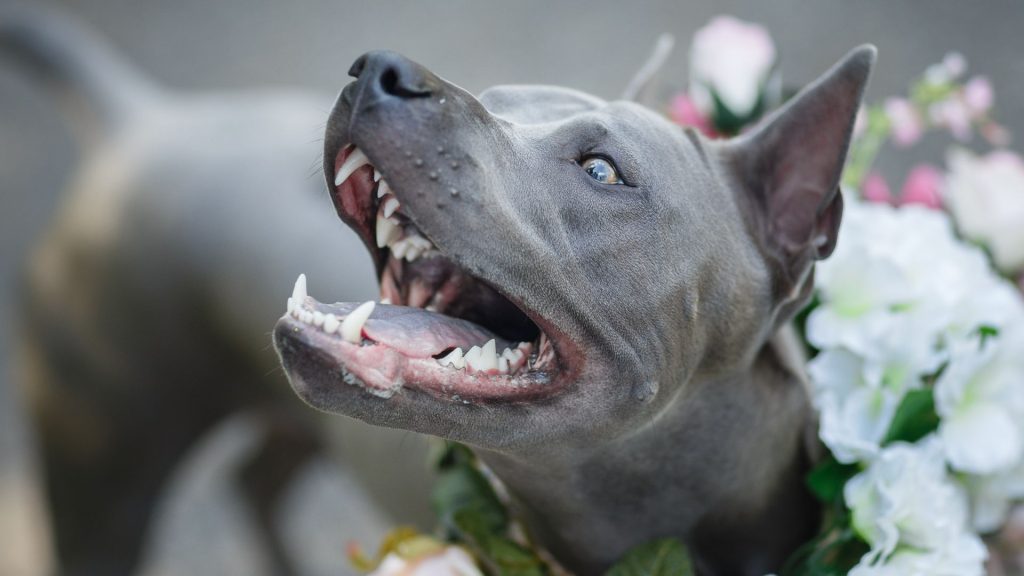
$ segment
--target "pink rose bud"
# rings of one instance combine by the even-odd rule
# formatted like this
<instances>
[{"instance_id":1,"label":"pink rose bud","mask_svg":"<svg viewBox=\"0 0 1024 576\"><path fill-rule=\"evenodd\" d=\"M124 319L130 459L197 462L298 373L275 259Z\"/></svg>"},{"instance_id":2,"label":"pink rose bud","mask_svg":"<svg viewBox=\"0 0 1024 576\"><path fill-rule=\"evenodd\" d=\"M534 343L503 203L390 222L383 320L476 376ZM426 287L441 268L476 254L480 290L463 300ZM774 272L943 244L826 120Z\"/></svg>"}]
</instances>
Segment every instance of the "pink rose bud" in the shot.
<instances>
[{"instance_id":1,"label":"pink rose bud","mask_svg":"<svg viewBox=\"0 0 1024 576\"><path fill-rule=\"evenodd\" d=\"M699 130L706 135L710 137L716 137L717 134L713 128L710 119L700 110L692 99L685 93L679 94L673 98L670 104L669 113L673 121L683 126L691 126Z\"/></svg>"},{"instance_id":2,"label":"pink rose bud","mask_svg":"<svg viewBox=\"0 0 1024 576\"><path fill-rule=\"evenodd\" d=\"M766 27L725 15L721 15L714 18L694 34L690 50L690 94L699 108L708 114L714 110L713 98L717 98L719 102L735 115L742 117L752 112L768 87L777 58L776 47Z\"/></svg>"},{"instance_id":3,"label":"pink rose bud","mask_svg":"<svg viewBox=\"0 0 1024 576\"><path fill-rule=\"evenodd\" d=\"M923 164L917 166L911 170L902 188L899 201L900 205L916 204L935 209L941 208L941 191L944 179L942 172L934 166Z\"/></svg>"},{"instance_id":4,"label":"pink rose bud","mask_svg":"<svg viewBox=\"0 0 1024 576\"><path fill-rule=\"evenodd\" d=\"M888 98L884 105L885 112L891 124L891 132L893 140L897 145L905 147L914 144L921 136L923 132L923 125L921 117L914 105L904 98Z\"/></svg>"},{"instance_id":5,"label":"pink rose bud","mask_svg":"<svg viewBox=\"0 0 1024 576\"><path fill-rule=\"evenodd\" d=\"M865 200L875 203L892 203L893 199L889 185L885 179L877 172L871 172L866 177L863 183L862 191L862 195Z\"/></svg>"}]
</instances>

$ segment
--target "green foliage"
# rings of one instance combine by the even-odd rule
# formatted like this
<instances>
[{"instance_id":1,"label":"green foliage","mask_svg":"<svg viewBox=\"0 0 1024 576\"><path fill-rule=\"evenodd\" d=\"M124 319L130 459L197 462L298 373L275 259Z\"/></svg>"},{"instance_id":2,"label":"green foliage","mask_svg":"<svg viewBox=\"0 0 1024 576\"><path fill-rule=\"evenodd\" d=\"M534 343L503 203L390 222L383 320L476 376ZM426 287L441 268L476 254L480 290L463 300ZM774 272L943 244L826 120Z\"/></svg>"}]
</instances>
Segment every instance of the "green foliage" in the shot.
<instances>
[{"instance_id":1,"label":"green foliage","mask_svg":"<svg viewBox=\"0 0 1024 576\"><path fill-rule=\"evenodd\" d=\"M487 573L493 576L544 576L551 571L535 552L517 543L508 537L510 518L505 506L498 497L487 478L482 474L471 451L466 447L450 442L437 459L438 477L432 496L432 501L436 512L449 539L461 543L472 551Z\"/></svg>"},{"instance_id":2,"label":"green foliage","mask_svg":"<svg viewBox=\"0 0 1024 576\"><path fill-rule=\"evenodd\" d=\"M746 127L755 123L766 111L767 107L764 91L761 90L757 101L753 109L745 115L739 116L727 107L713 91L712 93L713 105L712 120L715 130L724 135L732 136L737 134Z\"/></svg>"},{"instance_id":3,"label":"green foliage","mask_svg":"<svg viewBox=\"0 0 1024 576\"><path fill-rule=\"evenodd\" d=\"M888 431L882 443L884 445L897 441L916 442L938 428L939 418L935 410L933 389L925 388L911 391L906 394L898 407Z\"/></svg>"},{"instance_id":4,"label":"green foliage","mask_svg":"<svg viewBox=\"0 0 1024 576\"><path fill-rule=\"evenodd\" d=\"M606 573L606 576L692 576L694 572L687 550L682 543L675 539L667 538L643 544L632 549Z\"/></svg>"},{"instance_id":5,"label":"green foliage","mask_svg":"<svg viewBox=\"0 0 1024 576\"><path fill-rule=\"evenodd\" d=\"M821 303L819 295L815 292L808 302L794 317L793 324L797 330L802 342L804 342L808 350L809 357L812 358L818 354L819 350L809 343L807 336L806 327L809 316Z\"/></svg>"},{"instance_id":6,"label":"green foliage","mask_svg":"<svg viewBox=\"0 0 1024 576\"><path fill-rule=\"evenodd\" d=\"M860 468L855 464L843 464L837 461L833 456L829 455L829 457L814 468L808 475L806 479L807 486L816 497L823 502L830 503L841 501L844 486L849 479L859 472Z\"/></svg>"},{"instance_id":7,"label":"green foliage","mask_svg":"<svg viewBox=\"0 0 1024 576\"><path fill-rule=\"evenodd\" d=\"M435 511L446 530L450 532L457 529L453 517L458 513L472 517L481 524L483 528L491 532L500 532L506 529L509 520L507 512L488 481L475 465L475 457L466 447L452 443L438 462L438 479L432 494L432 503Z\"/></svg>"}]
</instances>

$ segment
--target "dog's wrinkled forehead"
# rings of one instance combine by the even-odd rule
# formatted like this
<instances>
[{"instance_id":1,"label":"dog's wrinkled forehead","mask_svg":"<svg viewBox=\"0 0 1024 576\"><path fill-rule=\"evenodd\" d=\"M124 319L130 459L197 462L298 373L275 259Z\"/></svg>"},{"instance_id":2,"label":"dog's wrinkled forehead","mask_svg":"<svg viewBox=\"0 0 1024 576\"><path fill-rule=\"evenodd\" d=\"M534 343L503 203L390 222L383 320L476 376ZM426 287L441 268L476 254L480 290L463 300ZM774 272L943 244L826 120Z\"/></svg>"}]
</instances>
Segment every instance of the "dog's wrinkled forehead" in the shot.
<instances>
[{"instance_id":1,"label":"dog's wrinkled forehead","mask_svg":"<svg viewBox=\"0 0 1024 576\"><path fill-rule=\"evenodd\" d=\"M595 110L604 107L607 103L601 99L586 93L566 88L551 86L509 85L490 88L480 94L479 100L492 115L510 122L523 125L548 123L564 119L581 113Z\"/></svg>"}]
</instances>

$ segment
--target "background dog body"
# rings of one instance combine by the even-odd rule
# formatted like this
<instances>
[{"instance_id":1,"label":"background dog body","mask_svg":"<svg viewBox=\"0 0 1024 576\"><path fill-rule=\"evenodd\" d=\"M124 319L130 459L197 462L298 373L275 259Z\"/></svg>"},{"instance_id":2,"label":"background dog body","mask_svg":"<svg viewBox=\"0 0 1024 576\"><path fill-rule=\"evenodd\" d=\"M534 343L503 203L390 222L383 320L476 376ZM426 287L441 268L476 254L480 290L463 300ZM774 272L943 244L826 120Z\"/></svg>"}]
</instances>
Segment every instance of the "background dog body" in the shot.
<instances>
[{"instance_id":1,"label":"background dog body","mask_svg":"<svg viewBox=\"0 0 1024 576\"><path fill-rule=\"evenodd\" d=\"M274 507L292 475L327 443L339 461L363 475L365 490L351 499L376 498L391 515L387 522L427 521L425 471L421 441L405 432L377 430L349 419L331 418L328 426L290 393L269 344L269 332L297 274L304 271L340 299L372 298L377 289L363 247L329 210L321 182L317 171L318 141L330 99L306 93L283 91L185 95L168 92L148 80L88 33L56 15L31 12L2 20L0 43L58 90L83 142L84 159L55 218L31 256L23 289L22 344L27 390L42 458L60 567L65 574L127 574L136 565L154 507L174 467L197 439L228 415L246 409L258 420L263 441L239 472L239 484L265 534L269 555L280 573L288 571L286 554L273 528ZM351 538L372 539L384 526L349 526ZM398 450L403 458L380 459L380 453Z\"/></svg>"}]
</instances>

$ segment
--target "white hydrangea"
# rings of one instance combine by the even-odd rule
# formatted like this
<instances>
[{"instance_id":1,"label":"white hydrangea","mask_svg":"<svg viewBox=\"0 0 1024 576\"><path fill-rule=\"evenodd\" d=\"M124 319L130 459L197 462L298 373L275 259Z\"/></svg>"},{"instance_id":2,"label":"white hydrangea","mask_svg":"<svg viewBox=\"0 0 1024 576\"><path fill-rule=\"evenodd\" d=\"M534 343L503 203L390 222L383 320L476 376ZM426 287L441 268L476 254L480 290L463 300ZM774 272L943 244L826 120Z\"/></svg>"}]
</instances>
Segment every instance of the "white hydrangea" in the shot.
<instances>
[{"instance_id":1,"label":"white hydrangea","mask_svg":"<svg viewBox=\"0 0 1024 576\"><path fill-rule=\"evenodd\" d=\"M849 204L834 255L817 267L817 293L821 304L807 319L807 339L822 351L808 366L821 419L821 438L840 462L869 461L875 457L899 404L908 391L920 387L950 359L953 350L964 350L965 343L976 342L981 327L998 329L1024 324L1024 306L1018 293L1009 284L994 274L983 252L957 238L947 214L917 206L897 208L880 204ZM981 423L971 420L965 402L976 408L974 395L957 392L974 388L958 376L982 369L969 360L979 354L966 354L943 386L942 411L966 415L945 426L943 436L954 453L962 456L963 449L979 440L968 435L982 432ZM1003 450L998 465L1008 466L1022 438L990 441L989 451ZM968 471L985 469L984 462L981 468L968 464Z\"/></svg>"},{"instance_id":2,"label":"white hydrangea","mask_svg":"<svg viewBox=\"0 0 1024 576\"><path fill-rule=\"evenodd\" d=\"M996 474L984 476L966 476L965 481L971 504L971 524L978 533L991 533L1001 528L1007 520L1013 502L1024 499L1024 461L1013 468Z\"/></svg>"},{"instance_id":3,"label":"white hydrangea","mask_svg":"<svg viewBox=\"0 0 1024 576\"><path fill-rule=\"evenodd\" d=\"M1024 326L1018 324L1005 327L995 336L982 341L978 338L955 342L952 347L951 360L935 384L936 410L941 417L939 432L946 447L948 461L955 470L982 475L1005 471L1020 463L1024 452Z\"/></svg>"},{"instance_id":4,"label":"white hydrangea","mask_svg":"<svg viewBox=\"0 0 1024 576\"><path fill-rule=\"evenodd\" d=\"M947 473L941 441L933 435L916 444L896 443L883 449L867 469L850 480L844 488L844 498L852 513L854 530L872 547L852 574L862 575L915 574L968 576L982 573L986 552L981 540L969 530L967 496Z\"/></svg>"}]
</instances>

